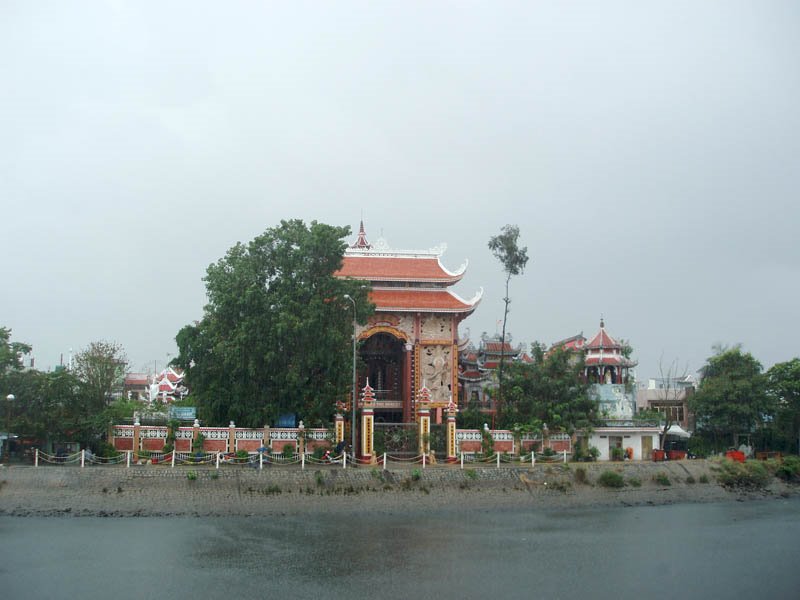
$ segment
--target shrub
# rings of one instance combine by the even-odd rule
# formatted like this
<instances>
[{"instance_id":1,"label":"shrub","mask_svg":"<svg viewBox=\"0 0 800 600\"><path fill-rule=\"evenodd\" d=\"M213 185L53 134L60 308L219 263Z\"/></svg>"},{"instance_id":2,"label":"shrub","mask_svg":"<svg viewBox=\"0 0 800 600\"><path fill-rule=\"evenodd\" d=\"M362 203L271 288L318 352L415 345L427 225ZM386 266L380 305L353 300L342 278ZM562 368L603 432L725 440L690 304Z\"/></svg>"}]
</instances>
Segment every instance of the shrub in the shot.
<instances>
[{"instance_id":1,"label":"shrub","mask_svg":"<svg viewBox=\"0 0 800 600\"><path fill-rule=\"evenodd\" d=\"M316 471L315 476L316 485L319 486L323 486L325 482L325 478L322 472L320 471Z\"/></svg>"},{"instance_id":2,"label":"shrub","mask_svg":"<svg viewBox=\"0 0 800 600\"><path fill-rule=\"evenodd\" d=\"M237 459L241 460L245 460L249 458L249 453L245 450L238 450L235 455Z\"/></svg>"},{"instance_id":3,"label":"shrub","mask_svg":"<svg viewBox=\"0 0 800 600\"><path fill-rule=\"evenodd\" d=\"M695 478L691 475L689 475L685 480L687 484L692 484L696 483L696 482Z\"/></svg>"},{"instance_id":4,"label":"shrub","mask_svg":"<svg viewBox=\"0 0 800 600\"><path fill-rule=\"evenodd\" d=\"M798 479L800 476L800 457L796 456L788 456L783 459L783 462L775 469L775 475L783 480L790 481Z\"/></svg>"},{"instance_id":5,"label":"shrub","mask_svg":"<svg viewBox=\"0 0 800 600\"><path fill-rule=\"evenodd\" d=\"M192 470L188 471L187 472L187 478L189 481L193 481L197 480L198 476L197 472Z\"/></svg>"},{"instance_id":6,"label":"shrub","mask_svg":"<svg viewBox=\"0 0 800 600\"><path fill-rule=\"evenodd\" d=\"M624 452L623 448L619 447L614 447L612 448L611 449L611 456L612 460L617 461L622 461L624 456Z\"/></svg>"},{"instance_id":7,"label":"shrub","mask_svg":"<svg viewBox=\"0 0 800 600\"><path fill-rule=\"evenodd\" d=\"M574 476L576 483L584 484L587 483L587 473L586 469L582 467L578 467L575 471Z\"/></svg>"},{"instance_id":8,"label":"shrub","mask_svg":"<svg viewBox=\"0 0 800 600\"><path fill-rule=\"evenodd\" d=\"M707 474L702 474L699 479L699 482L702 484L707 484L709 483L709 479Z\"/></svg>"},{"instance_id":9,"label":"shrub","mask_svg":"<svg viewBox=\"0 0 800 600\"><path fill-rule=\"evenodd\" d=\"M285 444L282 449L282 456L286 459L290 459L294 457L295 451L295 444Z\"/></svg>"},{"instance_id":10,"label":"shrub","mask_svg":"<svg viewBox=\"0 0 800 600\"><path fill-rule=\"evenodd\" d=\"M411 479L414 481L419 481L421 478L421 471L418 469L413 469L411 473Z\"/></svg>"},{"instance_id":11,"label":"shrub","mask_svg":"<svg viewBox=\"0 0 800 600\"><path fill-rule=\"evenodd\" d=\"M556 455L556 452L551 447L547 447L542 451L542 455L546 457L552 457Z\"/></svg>"},{"instance_id":12,"label":"shrub","mask_svg":"<svg viewBox=\"0 0 800 600\"><path fill-rule=\"evenodd\" d=\"M473 469L465 469L464 473L466 477L473 480L477 479L478 475L476 471Z\"/></svg>"},{"instance_id":13,"label":"shrub","mask_svg":"<svg viewBox=\"0 0 800 600\"><path fill-rule=\"evenodd\" d=\"M327 449L322 446L318 446L314 448L312 456L317 460L321 460L325 453Z\"/></svg>"},{"instance_id":14,"label":"shrub","mask_svg":"<svg viewBox=\"0 0 800 600\"><path fill-rule=\"evenodd\" d=\"M625 484L622 475L613 471L604 471L598 478L597 483L603 487L614 488L622 488Z\"/></svg>"},{"instance_id":15,"label":"shrub","mask_svg":"<svg viewBox=\"0 0 800 600\"><path fill-rule=\"evenodd\" d=\"M640 479L637 477L631 477L628 482L631 486L636 487L636 488L641 487L642 483Z\"/></svg>"},{"instance_id":16,"label":"shrub","mask_svg":"<svg viewBox=\"0 0 800 600\"><path fill-rule=\"evenodd\" d=\"M653 481L662 486L670 486L671 482L667 474L662 472L663 473L658 473L653 475Z\"/></svg>"},{"instance_id":17,"label":"shrub","mask_svg":"<svg viewBox=\"0 0 800 600\"><path fill-rule=\"evenodd\" d=\"M766 468L761 462L752 460L741 463L730 460L725 460L720 463L720 470L717 476L718 483L726 487L753 489L763 487L768 481L770 477L769 473Z\"/></svg>"},{"instance_id":18,"label":"shrub","mask_svg":"<svg viewBox=\"0 0 800 600\"><path fill-rule=\"evenodd\" d=\"M599 449L593 446L590 446L588 450L588 454L592 461L596 461L600 455L600 453Z\"/></svg>"}]
</instances>

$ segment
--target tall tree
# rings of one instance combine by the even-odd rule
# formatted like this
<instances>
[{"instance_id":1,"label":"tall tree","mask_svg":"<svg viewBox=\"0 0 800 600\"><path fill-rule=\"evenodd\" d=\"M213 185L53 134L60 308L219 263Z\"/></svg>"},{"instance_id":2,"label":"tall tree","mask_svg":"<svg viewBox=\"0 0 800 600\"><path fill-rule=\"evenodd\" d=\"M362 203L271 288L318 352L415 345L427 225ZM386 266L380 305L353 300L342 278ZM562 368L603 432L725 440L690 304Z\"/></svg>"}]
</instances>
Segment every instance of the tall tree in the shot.
<instances>
[{"instance_id":1,"label":"tall tree","mask_svg":"<svg viewBox=\"0 0 800 600\"><path fill-rule=\"evenodd\" d=\"M498 371L498 389L495 407L497 418L502 419L503 401L503 381L505 357L505 349L506 329L510 303L509 288L511 277L522 274L528 261L527 247L519 247L519 226L509 224L503 227L500 234L490 238L488 246L494 255L501 263L506 274L504 304L504 311L501 342L501 354Z\"/></svg>"},{"instance_id":2,"label":"tall tree","mask_svg":"<svg viewBox=\"0 0 800 600\"><path fill-rule=\"evenodd\" d=\"M589 385L579 376L583 369L583 354L559 347L547 353L544 345L536 343L531 346L532 364L512 363L509 367L506 391L507 403L501 427L516 425L533 430L540 430L546 423L550 429L572 433L577 429L592 427L598 420L598 401L589 395Z\"/></svg>"},{"instance_id":3,"label":"tall tree","mask_svg":"<svg viewBox=\"0 0 800 600\"><path fill-rule=\"evenodd\" d=\"M4 327L0 327L0 377L13 370L18 370L22 368L22 357L31 352L31 346L24 343L11 341L11 329Z\"/></svg>"},{"instance_id":4,"label":"tall tree","mask_svg":"<svg viewBox=\"0 0 800 600\"><path fill-rule=\"evenodd\" d=\"M128 362L125 352L121 345L115 342L97 341L91 343L74 357L74 373L81 382L91 411L98 412L110 403L114 392L120 390Z\"/></svg>"},{"instance_id":5,"label":"tall tree","mask_svg":"<svg viewBox=\"0 0 800 600\"><path fill-rule=\"evenodd\" d=\"M295 413L310 423L328 422L336 401L346 396L351 382L352 303L343 296L352 296L358 308L357 321L364 323L373 310L362 281L338 279L334 274L341 266L349 228L291 220L269 229L247 244L238 243L218 262L209 266L205 278L208 300L202 320L180 330L176 338L180 354L174 362L186 370L187 381L202 418L220 424L232 420L246 426L263 426L285 413Z\"/></svg>"},{"instance_id":6,"label":"tall tree","mask_svg":"<svg viewBox=\"0 0 800 600\"><path fill-rule=\"evenodd\" d=\"M763 425L765 417L772 414L774 406L766 391L766 382L761 363L748 353L743 353L739 347L727 350L719 348L718 353L708 359L702 370L702 379L697 392L690 397L689 404L697 418L697 430L709 437L715 448L734 443L737 434L754 432L757 427Z\"/></svg>"},{"instance_id":7,"label":"tall tree","mask_svg":"<svg viewBox=\"0 0 800 600\"><path fill-rule=\"evenodd\" d=\"M785 436L786 448L800 453L800 358L795 358L789 361L775 364L766 373L768 391L776 406L777 426Z\"/></svg>"}]
</instances>

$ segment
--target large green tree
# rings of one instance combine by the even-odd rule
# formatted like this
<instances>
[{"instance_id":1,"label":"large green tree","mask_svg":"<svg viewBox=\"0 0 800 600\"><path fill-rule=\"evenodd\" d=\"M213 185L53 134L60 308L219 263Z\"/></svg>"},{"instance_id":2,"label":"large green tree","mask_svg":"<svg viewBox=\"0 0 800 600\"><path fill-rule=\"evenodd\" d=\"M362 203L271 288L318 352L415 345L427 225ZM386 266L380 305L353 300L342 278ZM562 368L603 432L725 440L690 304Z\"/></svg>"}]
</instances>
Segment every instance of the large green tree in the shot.
<instances>
[{"instance_id":1,"label":"large green tree","mask_svg":"<svg viewBox=\"0 0 800 600\"><path fill-rule=\"evenodd\" d=\"M702 379L697 392L689 398L689 407L696 414L697 430L708 439L716 449L735 443L735 435L753 433L764 424L765 418L773 413L774 405L767 393L766 382L762 366L751 354L742 352L739 346L731 349L718 349L716 354L708 359L702 370Z\"/></svg>"},{"instance_id":2,"label":"large green tree","mask_svg":"<svg viewBox=\"0 0 800 600\"><path fill-rule=\"evenodd\" d=\"M789 361L775 364L766 373L768 391L775 405L776 413L775 425L784 448L800 453L800 358L795 358Z\"/></svg>"},{"instance_id":3,"label":"large green tree","mask_svg":"<svg viewBox=\"0 0 800 600\"><path fill-rule=\"evenodd\" d=\"M534 362L530 364L518 362L509 365L506 391L507 403L501 427L519 425L526 429L540 430L546 423L549 429L571 433L578 429L590 427L598 420L598 402L589 395L589 387L580 377L583 367L583 355L560 347L548 352L542 344L532 344L531 353Z\"/></svg>"},{"instance_id":4,"label":"large green tree","mask_svg":"<svg viewBox=\"0 0 800 600\"><path fill-rule=\"evenodd\" d=\"M497 396L495 400L496 417L501 420L504 406L503 390L504 380L505 351L506 329L511 300L509 295L510 277L522 274L528 261L527 247L519 247L519 226L509 224L503 227L499 235L491 237L488 243L489 248L502 265L506 276L505 284L504 309L501 343L501 353L498 370L498 383Z\"/></svg>"},{"instance_id":5,"label":"large green tree","mask_svg":"<svg viewBox=\"0 0 800 600\"><path fill-rule=\"evenodd\" d=\"M121 392L124 376L128 363L126 355L121 345L115 342L97 341L91 343L76 355L74 361L74 373L81 382L90 410L100 412L111 402L116 392Z\"/></svg>"},{"instance_id":6,"label":"large green tree","mask_svg":"<svg viewBox=\"0 0 800 600\"><path fill-rule=\"evenodd\" d=\"M357 320L363 324L373 309L362 281L339 279L333 275L341 266L349 228L291 220L269 229L247 244L238 243L223 258L208 267L205 281L208 299L202 320L181 329L176 338L180 354L174 362L186 370L187 380L201 417L208 421L221 424L231 420L244 426L263 426L285 413L295 413L309 424L328 422L336 401L346 398L351 382L353 319L351 302L343 296L350 295L358 308Z\"/></svg>"},{"instance_id":7,"label":"large green tree","mask_svg":"<svg viewBox=\"0 0 800 600\"><path fill-rule=\"evenodd\" d=\"M0 327L0 378L12 371L22 369L22 357L31 352L31 346L24 343L11 341L11 329L4 327Z\"/></svg>"}]
</instances>

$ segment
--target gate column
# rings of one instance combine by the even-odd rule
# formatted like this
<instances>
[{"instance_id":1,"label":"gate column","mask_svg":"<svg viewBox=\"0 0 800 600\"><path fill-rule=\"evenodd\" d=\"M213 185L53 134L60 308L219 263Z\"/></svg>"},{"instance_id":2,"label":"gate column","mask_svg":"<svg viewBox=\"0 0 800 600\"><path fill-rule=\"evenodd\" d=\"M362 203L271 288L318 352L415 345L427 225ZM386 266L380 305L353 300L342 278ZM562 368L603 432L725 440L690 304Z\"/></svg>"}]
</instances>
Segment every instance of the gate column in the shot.
<instances>
[{"instance_id":1,"label":"gate column","mask_svg":"<svg viewBox=\"0 0 800 600\"><path fill-rule=\"evenodd\" d=\"M374 390L370 387L368 378L362 392L361 442L360 455L361 460L369 460L373 465L375 461L374 450Z\"/></svg>"},{"instance_id":2,"label":"gate column","mask_svg":"<svg viewBox=\"0 0 800 600\"><path fill-rule=\"evenodd\" d=\"M418 404L419 432L419 450L420 454L427 455L430 451L430 391L424 384L419 393Z\"/></svg>"},{"instance_id":3,"label":"gate column","mask_svg":"<svg viewBox=\"0 0 800 600\"><path fill-rule=\"evenodd\" d=\"M457 462L456 441L456 415L457 409L456 405L451 399L447 409L447 427L446 431L447 439L447 462Z\"/></svg>"}]
</instances>

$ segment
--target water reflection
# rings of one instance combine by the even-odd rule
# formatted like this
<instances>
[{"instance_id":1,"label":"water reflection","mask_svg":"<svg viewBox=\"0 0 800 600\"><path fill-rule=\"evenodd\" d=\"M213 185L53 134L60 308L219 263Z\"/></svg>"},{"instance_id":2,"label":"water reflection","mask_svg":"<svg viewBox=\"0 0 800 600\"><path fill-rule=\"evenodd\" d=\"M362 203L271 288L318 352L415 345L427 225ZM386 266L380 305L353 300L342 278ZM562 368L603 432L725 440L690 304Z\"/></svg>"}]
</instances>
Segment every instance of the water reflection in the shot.
<instances>
[{"instance_id":1,"label":"water reflection","mask_svg":"<svg viewBox=\"0 0 800 600\"><path fill-rule=\"evenodd\" d=\"M86 598L170 596L252 595L256 597L380 598L502 596L508 598L592 596L598 598L743 598L755 595L793 599L800 582L794 559L800 528L800 501L761 503L655 507L541 513L529 510L467 513L445 511L422 514L352 515L334 517L126 519L68 518L0 518L0 585L4 597L53 598L72 596Z\"/></svg>"}]
</instances>

